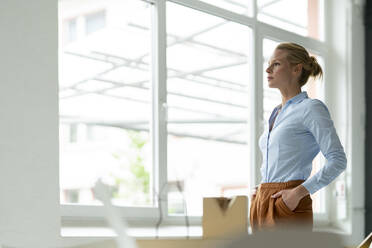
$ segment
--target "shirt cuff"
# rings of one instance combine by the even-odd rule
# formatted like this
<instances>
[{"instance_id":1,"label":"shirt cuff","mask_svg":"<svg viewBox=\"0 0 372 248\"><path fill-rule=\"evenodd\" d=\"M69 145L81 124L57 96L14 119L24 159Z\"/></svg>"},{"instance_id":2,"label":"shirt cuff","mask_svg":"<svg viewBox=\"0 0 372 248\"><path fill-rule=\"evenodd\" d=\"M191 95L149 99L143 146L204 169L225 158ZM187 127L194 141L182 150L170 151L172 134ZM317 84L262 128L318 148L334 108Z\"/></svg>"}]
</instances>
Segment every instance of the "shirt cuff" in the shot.
<instances>
[{"instance_id":1,"label":"shirt cuff","mask_svg":"<svg viewBox=\"0 0 372 248\"><path fill-rule=\"evenodd\" d=\"M314 182L311 182L311 178L310 178L301 184L308 190L311 195L315 193L315 192L319 190L319 189Z\"/></svg>"}]
</instances>

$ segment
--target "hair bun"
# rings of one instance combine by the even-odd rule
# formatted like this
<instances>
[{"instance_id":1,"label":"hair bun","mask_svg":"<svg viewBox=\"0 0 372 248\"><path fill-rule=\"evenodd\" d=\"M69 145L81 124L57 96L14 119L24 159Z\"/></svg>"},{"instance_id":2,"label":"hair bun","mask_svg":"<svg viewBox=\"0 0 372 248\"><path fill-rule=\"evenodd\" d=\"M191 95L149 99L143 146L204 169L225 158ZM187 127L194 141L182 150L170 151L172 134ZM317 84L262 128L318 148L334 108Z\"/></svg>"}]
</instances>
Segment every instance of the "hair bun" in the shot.
<instances>
[{"instance_id":1,"label":"hair bun","mask_svg":"<svg viewBox=\"0 0 372 248\"><path fill-rule=\"evenodd\" d=\"M311 56L310 57L310 61L311 75L314 76L319 76L317 75L321 74L321 69L319 64L316 58L317 57Z\"/></svg>"},{"instance_id":2,"label":"hair bun","mask_svg":"<svg viewBox=\"0 0 372 248\"><path fill-rule=\"evenodd\" d=\"M315 68L318 63L316 58L314 56L310 56L311 63L310 64L312 68Z\"/></svg>"}]
</instances>

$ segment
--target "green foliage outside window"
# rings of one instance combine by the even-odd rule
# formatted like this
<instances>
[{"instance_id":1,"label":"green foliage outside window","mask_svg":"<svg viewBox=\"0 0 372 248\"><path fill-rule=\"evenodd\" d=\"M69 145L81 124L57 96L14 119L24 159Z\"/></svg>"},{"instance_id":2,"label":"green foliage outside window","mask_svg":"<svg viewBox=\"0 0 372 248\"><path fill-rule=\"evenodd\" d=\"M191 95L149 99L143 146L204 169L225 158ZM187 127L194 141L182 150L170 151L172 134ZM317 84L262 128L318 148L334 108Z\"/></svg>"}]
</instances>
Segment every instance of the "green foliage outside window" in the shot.
<instances>
[{"instance_id":1,"label":"green foliage outside window","mask_svg":"<svg viewBox=\"0 0 372 248\"><path fill-rule=\"evenodd\" d=\"M131 142L128 150L124 151L120 151L113 154L115 159L119 160L120 167L120 171L125 173L118 175L110 174L114 178L113 193L112 197L117 199L118 198L128 200L130 204L134 204L138 205L150 203L150 196L149 192L150 182L150 175L145 166L144 148L148 141L141 132L137 131L127 130L126 131Z\"/></svg>"}]
</instances>

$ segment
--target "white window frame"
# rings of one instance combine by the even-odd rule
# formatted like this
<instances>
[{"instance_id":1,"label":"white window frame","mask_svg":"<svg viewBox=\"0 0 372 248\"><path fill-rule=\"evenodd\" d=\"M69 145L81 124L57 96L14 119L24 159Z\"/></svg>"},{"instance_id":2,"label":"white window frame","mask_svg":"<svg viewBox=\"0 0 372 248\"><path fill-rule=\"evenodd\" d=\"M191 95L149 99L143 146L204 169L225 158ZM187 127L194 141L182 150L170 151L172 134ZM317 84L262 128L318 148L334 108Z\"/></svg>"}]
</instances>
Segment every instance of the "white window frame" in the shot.
<instances>
[{"instance_id":1,"label":"white window frame","mask_svg":"<svg viewBox=\"0 0 372 248\"><path fill-rule=\"evenodd\" d=\"M263 58L263 39L267 38L278 41L289 41L302 44L313 53L323 56L326 66L329 58L327 40L321 41L284 30L257 20L257 1L251 1L253 12L253 17L243 15L197 0L141 0L148 2L152 5L152 39L151 43L152 65L152 80L153 84L152 95L152 116L151 131L153 154L153 187L159 192L161 186L167 183L167 129L166 124L167 112L166 99L167 95L166 84L167 78L166 49L166 1L171 2L247 26L252 29L252 41L249 48L252 55L249 62L252 67L250 99L250 119L254 120L250 127L250 141L254 145L263 131L262 123L263 119L263 88L262 84ZM103 221L104 215L104 210L102 206L89 206L62 204L61 209L62 223L76 223L80 224ZM121 214L128 222L143 225L156 223L159 217L159 207L156 202L154 207L120 207ZM250 152L252 168L250 179L252 187L260 182L260 172L261 158L258 146L252 145ZM167 195L164 189L161 195L161 208L164 224L184 224L185 220L184 216L168 216L167 201ZM326 214L314 214L314 227L329 225L328 205L326 202ZM190 224L201 225L201 217L189 217ZM328 1L324 1L325 5L323 11L327 13ZM326 190L327 198L329 195L331 190ZM328 26L324 23L326 33Z\"/></svg>"}]
</instances>

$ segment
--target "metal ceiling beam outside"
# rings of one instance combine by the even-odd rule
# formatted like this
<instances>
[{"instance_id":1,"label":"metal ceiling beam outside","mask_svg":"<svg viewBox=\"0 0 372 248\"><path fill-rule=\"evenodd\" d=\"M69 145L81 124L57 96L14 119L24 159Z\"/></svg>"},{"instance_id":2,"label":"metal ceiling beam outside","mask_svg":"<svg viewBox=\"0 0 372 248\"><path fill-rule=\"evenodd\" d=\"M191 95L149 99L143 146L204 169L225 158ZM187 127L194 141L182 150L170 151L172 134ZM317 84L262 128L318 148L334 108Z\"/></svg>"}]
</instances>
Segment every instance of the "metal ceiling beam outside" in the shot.
<instances>
[{"instance_id":1,"label":"metal ceiling beam outside","mask_svg":"<svg viewBox=\"0 0 372 248\"><path fill-rule=\"evenodd\" d=\"M222 86L215 84L203 82L202 81L188 78L189 75L194 75L211 80L214 80L221 83L232 84L236 85L243 88L246 88L246 85L240 84L233 82L212 77L211 76L201 75L201 71L188 72L188 73L181 72L175 69L169 68L169 70L179 73L177 77L181 78L198 83L216 87L230 90L240 92L248 92L245 90L238 90L233 88ZM122 64L117 64L111 68L102 72L96 75L103 75L107 73L120 67L125 66L136 69L142 69L137 66L133 66L133 62L136 63L136 61L132 61L129 59L119 56L106 54L99 52L94 52L99 54L113 57L117 59L121 59L126 62ZM76 86L94 79L95 78L91 77L80 81L71 86L67 87L60 88L60 90L66 90L72 88ZM73 52L66 52L71 55L80 56L87 59L100 60L100 59L95 57L77 53ZM142 85L145 81L140 81L133 84L138 84ZM143 65L148 66L148 64L144 62L139 63ZM102 60L102 62L113 63L106 60ZM240 64L238 63L234 64L229 65L231 66L235 66ZM215 70L223 67L215 67L214 71ZM170 76L171 78L176 76ZM246 64L242 62L241 64ZM227 65L224 66L227 67Z\"/></svg>"},{"instance_id":2,"label":"metal ceiling beam outside","mask_svg":"<svg viewBox=\"0 0 372 248\"><path fill-rule=\"evenodd\" d=\"M186 119L168 120L167 123L170 124L246 124L248 120L242 119L226 119L228 118L222 119L223 118L219 119ZM118 121L120 122L114 121L98 121L76 118L72 116L67 116L61 115L61 117L64 121L64 123L77 123L84 122L85 124L90 123L105 123L111 125L116 125L120 124L127 125L146 125L152 123L148 120L132 120Z\"/></svg>"},{"instance_id":3,"label":"metal ceiling beam outside","mask_svg":"<svg viewBox=\"0 0 372 248\"><path fill-rule=\"evenodd\" d=\"M167 47L180 43L180 41L187 42L191 42L189 43L194 44L211 48L219 51L220 52L224 52L230 55L235 55L241 57L246 57L246 55L241 53L224 48L219 47L215 46L202 42L195 40L194 37L190 36L186 37L181 37L173 34L167 33L167 36L171 37L175 39L175 41L170 43ZM132 23L128 23L128 25L144 30L149 30L148 28L137 24ZM226 23L228 23L228 21L223 22ZM146 56L149 54L145 54ZM199 35L203 33L198 34Z\"/></svg>"},{"instance_id":4,"label":"metal ceiling beam outside","mask_svg":"<svg viewBox=\"0 0 372 248\"><path fill-rule=\"evenodd\" d=\"M61 99L67 99L72 97L85 95L88 94L101 94L105 96L106 96L123 100L126 100L133 101L146 104L150 104L150 101L135 98L116 95L107 93L102 91L107 91L110 89L116 89L117 87L116 86L107 89L94 91L89 91L78 89L73 89L78 92L77 94L69 96L61 97ZM221 114L203 111L187 108L174 105L172 106L168 106L168 108L173 109L177 109L189 112L200 114L204 114L216 117L217 118L221 117L226 118L226 117L235 119L233 117L229 117L225 115L221 115ZM131 85L132 87L137 88L143 88L143 86L137 86Z\"/></svg>"},{"instance_id":5,"label":"metal ceiling beam outside","mask_svg":"<svg viewBox=\"0 0 372 248\"><path fill-rule=\"evenodd\" d=\"M168 131L168 135L171 135L179 137L194 138L198 139L215 141L220 142L235 144L241 144L245 145L248 143L237 140L234 140L218 138L211 136L207 136L197 135L185 133L170 131ZM147 128L136 127L131 125L121 124L113 124L102 122L89 122L79 121L79 124L83 124L90 125L95 126L93 125L100 126L104 126L120 128L127 130L142 131L149 132L149 129Z\"/></svg>"},{"instance_id":6,"label":"metal ceiling beam outside","mask_svg":"<svg viewBox=\"0 0 372 248\"><path fill-rule=\"evenodd\" d=\"M192 96L175 92L168 91L167 93L170 95L174 95L192 99L197 100L198 100L225 105L233 107L242 108L244 109L248 107L244 105L225 102L201 97ZM150 90L150 88L149 87L136 85L125 83L104 79L98 78L94 78L93 80L111 83L117 85L115 88L126 87L130 87L145 90ZM100 94L104 93L106 91L113 89L113 88L107 88L107 89L95 91L85 91L77 89L74 90L80 90L79 94L70 96L65 96L67 97L61 98L64 99L74 97L85 94L95 93Z\"/></svg>"},{"instance_id":7,"label":"metal ceiling beam outside","mask_svg":"<svg viewBox=\"0 0 372 248\"><path fill-rule=\"evenodd\" d=\"M244 88L248 87L247 86L243 84L236 83L231 81L220 79L214 77L203 75L196 75L210 80L216 80L214 81L222 82L228 84L235 85ZM97 53L104 54L108 56L111 56L118 59L122 58L126 60L126 61L130 61L131 60L120 56L114 55L99 52L95 52ZM193 81L187 78L186 77L186 76L193 75L192 72L189 72L189 74L178 75L181 77L191 81ZM168 70L173 71L180 74L183 73L178 70L173 68L169 68L168 66ZM148 64L144 62L141 62L140 64L148 66ZM232 88L227 88L233 90L235 90ZM131 68L135 68L137 67L133 67ZM134 62L136 61L131 61ZM195 72L197 72L196 70ZM216 86L217 88L217 85Z\"/></svg>"},{"instance_id":8,"label":"metal ceiling beam outside","mask_svg":"<svg viewBox=\"0 0 372 248\"><path fill-rule=\"evenodd\" d=\"M260 11L260 10L265 8L278 2L283 1L281 0L274 0L269 2L268 2L260 6L258 6L258 11Z\"/></svg>"},{"instance_id":9,"label":"metal ceiling beam outside","mask_svg":"<svg viewBox=\"0 0 372 248\"><path fill-rule=\"evenodd\" d=\"M282 22L284 22L291 25L304 29L307 29L307 26L299 25L299 24L285 19L271 14L263 11L260 12L260 13L267 16Z\"/></svg>"},{"instance_id":10,"label":"metal ceiling beam outside","mask_svg":"<svg viewBox=\"0 0 372 248\"><path fill-rule=\"evenodd\" d=\"M245 105L230 103L217 100L209 99L210 98L199 97L188 95L176 92L168 91L167 92L168 95L172 95L179 96L196 100L198 100L225 105L240 108L247 108L247 106ZM116 81L98 78L95 78L94 80L111 83L116 84L120 87L131 87L146 90L150 90L150 88L145 86L141 86L125 83L118 82ZM103 92L103 93L109 89L107 89L98 91L99 92Z\"/></svg>"}]
</instances>

